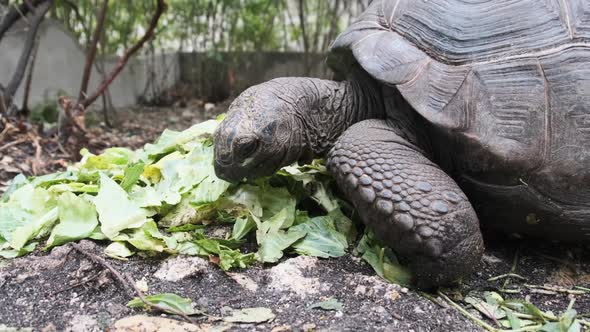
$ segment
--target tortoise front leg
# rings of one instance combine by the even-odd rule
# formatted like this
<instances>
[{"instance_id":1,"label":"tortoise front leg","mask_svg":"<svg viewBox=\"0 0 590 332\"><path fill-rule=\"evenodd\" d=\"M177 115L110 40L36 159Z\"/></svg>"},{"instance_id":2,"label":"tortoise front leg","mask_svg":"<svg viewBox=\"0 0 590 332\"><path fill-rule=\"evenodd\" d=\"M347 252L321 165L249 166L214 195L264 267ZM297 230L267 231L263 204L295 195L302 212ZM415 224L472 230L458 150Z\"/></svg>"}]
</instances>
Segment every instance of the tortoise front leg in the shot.
<instances>
[{"instance_id":1,"label":"tortoise front leg","mask_svg":"<svg viewBox=\"0 0 590 332\"><path fill-rule=\"evenodd\" d=\"M330 171L335 175L339 186L353 203L364 223L374 231L376 235L396 252L402 260L407 262L415 274L417 286L426 287L447 284L473 271L480 259L483 251L483 243L476 214L467 198L454 181L435 164L423 155L418 148L397 134L392 126L382 120L366 120L350 127L339 139L329 154L328 165Z\"/></svg>"}]
</instances>

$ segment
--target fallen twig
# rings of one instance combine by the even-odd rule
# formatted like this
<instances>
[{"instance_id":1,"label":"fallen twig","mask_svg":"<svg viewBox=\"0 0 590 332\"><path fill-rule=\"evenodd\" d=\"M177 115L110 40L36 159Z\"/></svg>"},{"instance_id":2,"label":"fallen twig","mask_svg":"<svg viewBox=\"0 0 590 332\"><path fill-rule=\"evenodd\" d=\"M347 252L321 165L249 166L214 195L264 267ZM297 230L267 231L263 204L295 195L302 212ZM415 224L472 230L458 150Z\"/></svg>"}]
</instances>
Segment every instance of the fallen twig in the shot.
<instances>
[{"instance_id":1,"label":"fallen twig","mask_svg":"<svg viewBox=\"0 0 590 332\"><path fill-rule=\"evenodd\" d=\"M43 171L43 166L44 164L41 158L42 154L42 148L40 144L39 143L39 137L40 136L31 134L32 138L33 144L35 147L35 157L31 163L31 165L32 171L35 176L39 174Z\"/></svg>"},{"instance_id":2,"label":"fallen twig","mask_svg":"<svg viewBox=\"0 0 590 332\"><path fill-rule=\"evenodd\" d=\"M528 279L516 273L507 273L505 274L504 274L489 278L487 281L494 281L506 278L516 278L525 281Z\"/></svg>"},{"instance_id":3,"label":"fallen twig","mask_svg":"<svg viewBox=\"0 0 590 332\"><path fill-rule=\"evenodd\" d=\"M165 313L171 313L180 316L188 322L193 324L195 323L189 316L182 312L176 310L172 308L165 308L156 304L149 302L145 297L143 293L136 285L132 278L128 275L122 274L118 271L110 264L105 260L97 255L87 251L80 246L81 245L75 243L71 243L72 247L77 251L84 255L94 262L108 269L119 282L128 289L133 289L135 293L144 304L149 307Z\"/></svg>"},{"instance_id":4,"label":"fallen twig","mask_svg":"<svg viewBox=\"0 0 590 332\"><path fill-rule=\"evenodd\" d=\"M97 273L99 274L94 275L89 278L85 278L79 282L76 283L67 287L60 289L49 294L48 295L49 297L53 297L57 294L70 290L88 283L96 279L101 276L101 273Z\"/></svg>"},{"instance_id":5,"label":"fallen twig","mask_svg":"<svg viewBox=\"0 0 590 332\"><path fill-rule=\"evenodd\" d=\"M516 294L521 293L521 289L520 288L510 289L505 288L498 290L502 293L509 294Z\"/></svg>"},{"instance_id":6,"label":"fallen twig","mask_svg":"<svg viewBox=\"0 0 590 332\"><path fill-rule=\"evenodd\" d=\"M28 137L24 138L18 139L17 140L7 143L4 145L0 147L0 152L5 150L9 148L26 142L30 140L29 139Z\"/></svg>"},{"instance_id":7,"label":"fallen twig","mask_svg":"<svg viewBox=\"0 0 590 332\"><path fill-rule=\"evenodd\" d=\"M582 295L588 293L588 291L586 290L579 290L569 289L561 287L548 285L540 285L524 284L524 286L532 290L541 290L548 291L556 293L565 293L573 295Z\"/></svg>"},{"instance_id":8,"label":"fallen twig","mask_svg":"<svg viewBox=\"0 0 590 332\"><path fill-rule=\"evenodd\" d=\"M3 127L3 129L0 133L0 142L4 141L4 138L13 132L18 131L18 129L9 121L1 117L0 118L0 127ZM2 95L1 91L0 95Z\"/></svg>"},{"instance_id":9,"label":"fallen twig","mask_svg":"<svg viewBox=\"0 0 590 332\"><path fill-rule=\"evenodd\" d=\"M515 253L510 271L509 271L508 275L513 274L515 274L516 268L518 264L520 249L520 247L518 247ZM507 277L506 277L502 286L502 289L506 289L506 288L511 280L511 277L509 276Z\"/></svg>"}]
</instances>

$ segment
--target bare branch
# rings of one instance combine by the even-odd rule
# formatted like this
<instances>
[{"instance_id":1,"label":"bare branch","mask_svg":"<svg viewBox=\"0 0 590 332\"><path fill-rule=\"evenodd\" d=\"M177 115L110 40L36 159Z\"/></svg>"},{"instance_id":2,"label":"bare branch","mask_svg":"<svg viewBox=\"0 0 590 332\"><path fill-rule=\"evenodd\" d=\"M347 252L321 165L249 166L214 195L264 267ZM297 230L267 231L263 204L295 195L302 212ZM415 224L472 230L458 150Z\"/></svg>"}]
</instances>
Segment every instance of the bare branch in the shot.
<instances>
[{"instance_id":1,"label":"bare branch","mask_svg":"<svg viewBox=\"0 0 590 332\"><path fill-rule=\"evenodd\" d=\"M78 103L80 103L86 98L88 86L92 71L92 66L94 62L96 55L98 43L103 32L105 19L106 19L106 14L108 7L108 0L103 0L102 5L97 15L97 24L91 41L88 46L86 58L81 84L78 100Z\"/></svg>"},{"instance_id":2,"label":"bare branch","mask_svg":"<svg viewBox=\"0 0 590 332\"><path fill-rule=\"evenodd\" d=\"M166 9L167 6L164 0L157 0L157 6L156 11L150 22L149 26L145 33L139 41L129 49L125 51L124 55L119 60L114 68L107 76L99 86L96 92L86 99L81 102L81 106L86 108L94 102L106 89L123 69L133 54L140 50L145 43L152 38L160 18Z\"/></svg>"},{"instance_id":3,"label":"bare branch","mask_svg":"<svg viewBox=\"0 0 590 332\"><path fill-rule=\"evenodd\" d=\"M32 82L33 75L39 47L40 42L37 37L35 45L30 58L29 67L25 83L25 88L23 96L21 111L25 113L29 112L29 108L28 105L30 93Z\"/></svg>"},{"instance_id":4,"label":"bare branch","mask_svg":"<svg viewBox=\"0 0 590 332\"><path fill-rule=\"evenodd\" d=\"M306 26L305 15L306 17L305 8L305 0L299 0L298 4L299 12L299 23L301 31L301 35L303 42L304 47L304 51L307 55L310 51L309 39L306 31Z\"/></svg>"},{"instance_id":5,"label":"bare branch","mask_svg":"<svg viewBox=\"0 0 590 332\"><path fill-rule=\"evenodd\" d=\"M17 6L12 6L8 12L0 23L0 41L5 33L18 21L24 16L30 12L29 6L27 2L23 2L23 3ZM38 7L42 3L49 0L33 0L29 4L34 7Z\"/></svg>"}]
</instances>

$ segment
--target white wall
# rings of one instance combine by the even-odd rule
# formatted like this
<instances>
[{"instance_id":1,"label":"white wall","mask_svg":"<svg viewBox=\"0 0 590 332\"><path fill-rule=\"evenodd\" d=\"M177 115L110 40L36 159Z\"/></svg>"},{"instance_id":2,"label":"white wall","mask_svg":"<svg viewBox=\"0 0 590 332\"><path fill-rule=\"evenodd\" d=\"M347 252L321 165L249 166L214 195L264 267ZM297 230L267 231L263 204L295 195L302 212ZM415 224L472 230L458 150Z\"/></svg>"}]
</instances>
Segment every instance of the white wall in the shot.
<instances>
[{"instance_id":1,"label":"white wall","mask_svg":"<svg viewBox=\"0 0 590 332\"><path fill-rule=\"evenodd\" d=\"M71 96L77 97L79 89L85 58L85 54L75 38L58 23L50 19L46 19L42 24L39 30L40 43L34 73L29 104L30 108L48 99L56 99L58 91L62 90ZM138 97L142 95L149 77L146 65L152 60L143 56L132 58L123 71L116 79L110 87L111 96L115 107L126 107L135 105ZM5 85L11 79L22 50L26 35L23 24L19 24L6 34L0 44L0 82ZM156 82L162 82L163 88L171 87L179 80L180 70L177 54L157 55L155 60ZM93 68L89 93L103 80L101 75ZM117 64L117 57L108 57L104 59L107 72ZM24 79L16 95L16 102L20 107L25 83Z\"/></svg>"}]
</instances>

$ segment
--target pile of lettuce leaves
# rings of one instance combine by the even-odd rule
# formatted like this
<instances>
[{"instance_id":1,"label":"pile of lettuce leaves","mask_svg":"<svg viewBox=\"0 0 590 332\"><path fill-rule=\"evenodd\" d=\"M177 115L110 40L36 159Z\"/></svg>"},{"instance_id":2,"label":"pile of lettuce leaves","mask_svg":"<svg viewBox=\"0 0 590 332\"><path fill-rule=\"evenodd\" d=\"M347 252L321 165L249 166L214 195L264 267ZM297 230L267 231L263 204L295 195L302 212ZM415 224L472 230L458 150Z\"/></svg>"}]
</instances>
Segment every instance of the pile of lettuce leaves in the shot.
<instances>
[{"instance_id":1,"label":"pile of lettuce leaves","mask_svg":"<svg viewBox=\"0 0 590 332\"><path fill-rule=\"evenodd\" d=\"M86 150L81 151L82 159L64 171L37 177L16 176L0 200L0 257L11 258L22 256L37 249L45 250L74 241L89 239L106 242L105 255L124 260L133 255L181 254L206 257L222 269L245 268L257 262L268 263L278 262L286 253L326 258L343 256L357 236L355 223L348 217L354 215L351 207L335 195L331 178L320 159L309 164L284 167L273 176L239 184L231 184L218 178L213 169L213 134L221 119L216 119L197 124L182 132L166 130L156 142L135 151L125 148L110 148L97 156ZM365 233L355 250L382 276L391 281L407 283L410 275L396 267L397 262L369 233Z\"/></svg>"}]
</instances>

